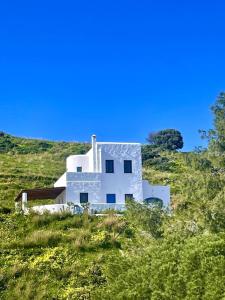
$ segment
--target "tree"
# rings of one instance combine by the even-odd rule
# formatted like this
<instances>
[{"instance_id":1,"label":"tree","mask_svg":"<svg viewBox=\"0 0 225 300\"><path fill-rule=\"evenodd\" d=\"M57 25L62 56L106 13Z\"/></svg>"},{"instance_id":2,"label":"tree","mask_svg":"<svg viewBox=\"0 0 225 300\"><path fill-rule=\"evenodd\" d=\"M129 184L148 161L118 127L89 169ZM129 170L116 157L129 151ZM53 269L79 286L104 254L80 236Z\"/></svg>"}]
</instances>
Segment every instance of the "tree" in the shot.
<instances>
[{"instance_id":1,"label":"tree","mask_svg":"<svg viewBox=\"0 0 225 300\"><path fill-rule=\"evenodd\" d=\"M209 147L208 146L209 153L211 156L211 158L216 165L220 167L224 167L225 165L225 92L221 92L218 96L215 103L211 108L211 109L213 113L213 122L214 128L207 131L205 130L199 130L200 134L203 139L207 139Z\"/></svg>"},{"instance_id":2,"label":"tree","mask_svg":"<svg viewBox=\"0 0 225 300\"><path fill-rule=\"evenodd\" d=\"M183 138L181 134L178 130L172 129L164 129L166 130L161 130L157 132L153 132L149 133L147 140L149 143L158 147L163 150L168 150L172 151L180 149L184 148L183 147Z\"/></svg>"},{"instance_id":3,"label":"tree","mask_svg":"<svg viewBox=\"0 0 225 300\"><path fill-rule=\"evenodd\" d=\"M213 129L214 137L214 142L216 146L217 149L220 153L225 151L225 93L223 92L218 95L216 102L211 108L214 115L214 131Z\"/></svg>"}]
</instances>

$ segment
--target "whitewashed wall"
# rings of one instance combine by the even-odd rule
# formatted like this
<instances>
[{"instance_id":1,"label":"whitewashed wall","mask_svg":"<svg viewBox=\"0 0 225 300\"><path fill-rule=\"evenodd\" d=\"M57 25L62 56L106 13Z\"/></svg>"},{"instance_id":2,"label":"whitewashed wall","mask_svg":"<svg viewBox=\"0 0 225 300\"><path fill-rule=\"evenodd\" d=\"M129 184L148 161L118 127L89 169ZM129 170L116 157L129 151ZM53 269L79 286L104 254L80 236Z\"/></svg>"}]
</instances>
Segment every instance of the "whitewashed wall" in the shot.
<instances>
[{"instance_id":1,"label":"whitewashed wall","mask_svg":"<svg viewBox=\"0 0 225 300\"><path fill-rule=\"evenodd\" d=\"M68 157L66 162L67 172L77 172L77 167L82 167L82 172L90 172L89 163L89 156L87 155L73 155Z\"/></svg>"},{"instance_id":2,"label":"whitewashed wall","mask_svg":"<svg viewBox=\"0 0 225 300\"><path fill-rule=\"evenodd\" d=\"M143 180L143 200L151 197L155 197L161 199L163 202L164 206L168 206L170 202L170 187L168 186L152 185L151 186L147 180Z\"/></svg>"},{"instance_id":3,"label":"whitewashed wall","mask_svg":"<svg viewBox=\"0 0 225 300\"><path fill-rule=\"evenodd\" d=\"M142 190L142 177L141 154L141 144L126 144L106 143L102 144L97 142L97 149L101 148L102 179L102 190L101 194L102 202L105 203L106 201L106 194L116 194L116 202L123 204L125 201L125 194L132 194L137 201L141 201L143 199ZM105 160L114 160L114 173L105 173ZM124 173L124 160L132 160L132 173Z\"/></svg>"},{"instance_id":4,"label":"whitewashed wall","mask_svg":"<svg viewBox=\"0 0 225 300\"><path fill-rule=\"evenodd\" d=\"M89 195L89 201L95 203L99 203L101 198L101 174L99 173L77 173L67 172L67 181L66 198L67 202L73 202L77 204L81 203L80 202L80 193L88 193Z\"/></svg>"},{"instance_id":5,"label":"whitewashed wall","mask_svg":"<svg viewBox=\"0 0 225 300\"><path fill-rule=\"evenodd\" d=\"M54 187L66 187L67 183L66 173L65 173L55 182Z\"/></svg>"}]
</instances>

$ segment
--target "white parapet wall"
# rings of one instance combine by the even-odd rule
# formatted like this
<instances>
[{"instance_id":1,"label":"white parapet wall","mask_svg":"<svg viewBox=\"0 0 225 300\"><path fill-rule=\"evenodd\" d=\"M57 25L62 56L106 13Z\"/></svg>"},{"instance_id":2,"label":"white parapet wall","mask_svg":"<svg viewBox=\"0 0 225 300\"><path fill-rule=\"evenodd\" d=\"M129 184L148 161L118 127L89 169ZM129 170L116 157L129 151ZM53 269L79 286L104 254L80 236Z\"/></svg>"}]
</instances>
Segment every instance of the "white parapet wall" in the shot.
<instances>
[{"instance_id":1,"label":"white parapet wall","mask_svg":"<svg viewBox=\"0 0 225 300\"><path fill-rule=\"evenodd\" d=\"M44 212L51 213L59 213L66 211L70 212L71 209L69 205L65 204L52 204L50 205L45 205L33 206L33 207L28 210L30 210L36 213L41 214L46 213Z\"/></svg>"}]
</instances>

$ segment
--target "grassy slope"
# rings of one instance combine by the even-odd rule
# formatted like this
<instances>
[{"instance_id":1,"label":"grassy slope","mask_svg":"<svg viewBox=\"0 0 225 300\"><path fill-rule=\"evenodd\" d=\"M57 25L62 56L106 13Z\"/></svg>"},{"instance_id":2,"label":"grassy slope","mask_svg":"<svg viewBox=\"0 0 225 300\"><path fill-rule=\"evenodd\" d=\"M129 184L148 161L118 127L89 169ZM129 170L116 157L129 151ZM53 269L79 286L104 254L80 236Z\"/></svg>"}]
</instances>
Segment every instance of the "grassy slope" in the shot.
<instances>
[{"instance_id":1,"label":"grassy slope","mask_svg":"<svg viewBox=\"0 0 225 300\"><path fill-rule=\"evenodd\" d=\"M142 282L145 281L146 295L150 293L148 289L149 273L156 274L155 281L152 286L154 292L160 293L162 289L160 277L165 273L160 274L161 266L154 269L154 263L159 262L166 269L169 262L173 263L178 258L167 257L169 243L153 239L149 233L138 229L134 216L130 219L126 217L120 219L109 216L106 220L85 216L30 216L26 217L13 214L0 214L0 299L100 299L110 299L108 294L104 297L105 291L98 297L101 287L107 282L111 282L112 286L108 293L115 291L114 299L134 299L132 287L140 273L140 286L136 285L135 289L143 296L136 299L149 299L142 294L143 289ZM86 144L46 142L7 137L11 142L9 149L1 150L0 157L0 205L13 207L13 199L20 189L33 187L50 186L65 171L65 159L68 155L86 152L90 146ZM158 184L162 183L171 185L173 201L177 203L185 201L186 187L191 184L189 191L195 196L194 200L201 199L202 195L211 201L210 194L202 188L203 182L207 188L207 181L201 182L209 176L209 184L221 182L224 187L224 174L210 176L210 168L202 171L200 166L193 163L195 154L162 153L169 161L169 168L159 170L157 165L144 167L144 177L153 183ZM180 233L180 224L188 224L194 218L190 209L190 215L176 215L170 220L171 224L165 225L167 234L177 234L179 242L189 231L189 227ZM177 278L181 281L181 290L190 283L189 274L193 273L188 271L187 282L183 283L183 275L178 278L180 270L174 273L173 283ZM180 248L179 243L172 236L171 241L172 249ZM205 222L204 211L201 215L202 207L199 207L199 222ZM165 247L165 256L156 257L161 250L157 247ZM156 296L151 299L173 299L166 294L161 297ZM149 263L148 258L149 253L153 253L153 264ZM153 213L153 229L158 222ZM222 250L215 252L223 258ZM213 237L209 245L210 250L214 242ZM113 280L122 274L122 280ZM224 268L222 264L218 269L222 272ZM165 276L164 281L170 276L170 272ZM192 237L186 240L192 244ZM4 137L3 145L8 145ZM173 293L173 284L169 284ZM185 299L178 295L176 299ZM213 297L203 299L221 299ZM203 273L208 275L208 268ZM117 297L118 292L124 295ZM139 264L143 265L138 271ZM219 182L217 176L222 177ZM219 186L213 190L220 190ZM217 259L214 264L217 268ZM186 157L193 156L191 160ZM183 223L181 217L186 219ZM221 295L216 291L216 296ZM210 238L206 236L206 242ZM202 278L200 273L198 280ZM131 293L130 297L127 292Z\"/></svg>"},{"instance_id":2,"label":"grassy slope","mask_svg":"<svg viewBox=\"0 0 225 300\"><path fill-rule=\"evenodd\" d=\"M44 142L40 140L35 140L16 138L10 136L6 139L11 141L14 147L0 151L0 205L8 206L12 207L15 196L21 189L25 188L44 187L50 186L65 172L65 161L66 157L72 154L82 154L89 150L90 146L89 144L77 143L72 143L54 142L44 141L45 148L41 149L40 144ZM0 137L0 141L5 141Z\"/></svg>"}]
</instances>

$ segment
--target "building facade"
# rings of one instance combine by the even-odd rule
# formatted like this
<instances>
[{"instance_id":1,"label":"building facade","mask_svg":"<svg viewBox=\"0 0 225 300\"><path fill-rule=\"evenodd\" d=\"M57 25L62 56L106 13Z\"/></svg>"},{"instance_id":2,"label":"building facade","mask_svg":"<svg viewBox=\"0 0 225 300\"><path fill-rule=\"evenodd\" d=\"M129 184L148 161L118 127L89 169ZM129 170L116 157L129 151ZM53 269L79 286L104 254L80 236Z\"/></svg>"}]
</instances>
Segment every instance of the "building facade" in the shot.
<instances>
[{"instance_id":1,"label":"building facade","mask_svg":"<svg viewBox=\"0 0 225 300\"><path fill-rule=\"evenodd\" d=\"M163 202L164 206L168 206L170 199L170 190L169 186L158 186L149 184L147 180L142 180L142 171L141 144L137 143L124 143L102 142L97 142L95 134L92 137L92 148L84 155L73 155L68 157L66 163L66 171L57 181L53 187L65 187L65 190L56 199L56 203L61 204L72 204L80 206L88 202L91 210L98 211L110 208L121 210L125 209L125 204L127 199L131 198L139 202L156 200L157 199Z\"/></svg>"}]
</instances>

